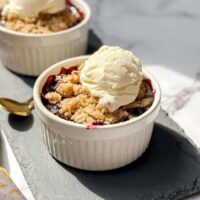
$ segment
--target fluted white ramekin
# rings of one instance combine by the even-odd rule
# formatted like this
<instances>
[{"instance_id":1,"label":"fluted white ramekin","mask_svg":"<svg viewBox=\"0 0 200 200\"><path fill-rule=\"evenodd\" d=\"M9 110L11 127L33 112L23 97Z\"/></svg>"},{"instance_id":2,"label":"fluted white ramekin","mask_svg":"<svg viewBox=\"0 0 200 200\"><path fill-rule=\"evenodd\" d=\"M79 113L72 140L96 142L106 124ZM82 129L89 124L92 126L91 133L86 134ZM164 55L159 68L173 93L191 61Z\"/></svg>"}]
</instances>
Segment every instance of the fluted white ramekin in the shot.
<instances>
[{"instance_id":1,"label":"fluted white ramekin","mask_svg":"<svg viewBox=\"0 0 200 200\"><path fill-rule=\"evenodd\" d=\"M35 76L39 75L48 67L64 59L85 54L86 52L88 40L88 24L91 14L89 6L82 0L71 0L72 3L83 12L85 16L83 20L77 25L66 30L54 33L48 34L33 34L16 32L0 26L0 59L5 66L11 70L18 73L26 75Z\"/></svg>"},{"instance_id":2,"label":"fluted white ramekin","mask_svg":"<svg viewBox=\"0 0 200 200\"><path fill-rule=\"evenodd\" d=\"M137 159L145 151L149 144L155 119L159 111L161 94L159 85L152 75L144 70L144 76L151 80L155 93L155 98L153 104L150 109L140 116L127 121L112 125L98 126L90 128L86 126L65 120L56 116L46 109L46 108L42 103L40 95L43 86L46 81L48 76L58 74L62 66L66 68L80 64L88 58L88 56L83 56L66 60L52 66L42 73L37 80L34 87L34 97L35 107L39 116L43 123L44 132L44 141L50 153L58 160L70 166L81 169L88 170L109 170L121 167L126 165Z\"/></svg>"}]
</instances>

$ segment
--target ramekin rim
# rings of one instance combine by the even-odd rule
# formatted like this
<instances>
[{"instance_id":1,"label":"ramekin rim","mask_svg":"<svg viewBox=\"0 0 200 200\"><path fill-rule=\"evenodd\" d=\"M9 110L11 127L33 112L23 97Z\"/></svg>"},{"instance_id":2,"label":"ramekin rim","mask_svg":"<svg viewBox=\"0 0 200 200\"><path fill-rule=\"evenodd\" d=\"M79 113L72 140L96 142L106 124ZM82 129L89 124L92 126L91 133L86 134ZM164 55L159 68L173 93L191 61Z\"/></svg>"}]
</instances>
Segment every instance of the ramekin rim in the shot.
<instances>
[{"instance_id":1,"label":"ramekin rim","mask_svg":"<svg viewBox=\"0 0 200 200\"><path fill-rule=\"evenodd\" d=\"M64 34L68 34L77 30L84 26L86 24L87 24L91 17L91 10L89 6L85 1L79 0L74 0L72 1L76 1L80 3L82 7L85 7L85 11L86 10L84 14L85 14L85 18L79 23L72 27L71 27L68 29L61 31L48 34L39 34L27 33L19 32L12 30L6 28L2 26L0 26L0 31L1 31L8 34L15 36L30 38L46 38L55 36L59 36Z\"/></svg>"},{"instance_id":2,"label":"ramekin rim","mask_svg":"<svg viewBox=\"0 0 200 200\"><path fill-rule=\"evenodd\" d=\"M80 56L67 59L59 62L46 69L37 79L34 86L33 90L34 102L39 111L52 120L60 124L74 127L79 128L84 128L84 129L88 127L87 125L81 124L63 119L55 115L51 112L47 110L47 109L43 104L38 90L40 85L42 81L48 77L47 74L55 68L60 68L65 64L68 62L75 60L86 59L90 56L88 55L84 55L86 56ZM129 125L130 124L136 123L143 120L144 119L149 116L152 112L156 110L156 108L160 105L161 97L161 91L160 86L158 82L153 75L143 68L144 75L145 74L147 74L150 80L153 81L154 86L156 90L155 97L153 103L149 109L141 115L135 118L130 119L124 122L108 125L95 125L95 128L101 129L105 129L116 128Z\"/></svg>"}]
</instances>

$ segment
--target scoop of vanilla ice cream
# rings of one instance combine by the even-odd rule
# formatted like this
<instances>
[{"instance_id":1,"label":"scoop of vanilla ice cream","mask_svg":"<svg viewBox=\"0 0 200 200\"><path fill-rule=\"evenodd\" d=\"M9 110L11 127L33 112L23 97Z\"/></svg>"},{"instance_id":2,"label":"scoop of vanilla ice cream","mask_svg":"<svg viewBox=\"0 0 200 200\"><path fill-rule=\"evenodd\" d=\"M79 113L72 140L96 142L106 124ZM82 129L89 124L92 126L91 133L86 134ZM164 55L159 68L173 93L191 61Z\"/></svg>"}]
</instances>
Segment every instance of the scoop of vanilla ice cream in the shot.
<instances>
[{"instance_id":1,"label":"scoop of vanilla ice cream","mask_svg":"<svg viewBox=\"0 0 200 200\"><path fill-rule=\"evenodd\" d=\"M100 97L99 103L105 105L112 112L116 110L121 106L126 105L134 101L138 94L143 77L141 64L138 58L131 52L117 47L103 46L95 53L89 57L84 64L80 77L82 85L89 89L92 95Z\"/></svg>"},{"instance_id":2,"label":"scoop of vanilla ice cream","mask_svg":"<svg viewBox=\"0 0 200 200\"><path fill-rule=\"evenodd\" d=\"M55 13L64 10L66 7L65 1L63 0L10 0L4 7L2 13L2 15L6 15L14 13L24 17L37 17L39 13Z\"/></svg>"}]
</instances>

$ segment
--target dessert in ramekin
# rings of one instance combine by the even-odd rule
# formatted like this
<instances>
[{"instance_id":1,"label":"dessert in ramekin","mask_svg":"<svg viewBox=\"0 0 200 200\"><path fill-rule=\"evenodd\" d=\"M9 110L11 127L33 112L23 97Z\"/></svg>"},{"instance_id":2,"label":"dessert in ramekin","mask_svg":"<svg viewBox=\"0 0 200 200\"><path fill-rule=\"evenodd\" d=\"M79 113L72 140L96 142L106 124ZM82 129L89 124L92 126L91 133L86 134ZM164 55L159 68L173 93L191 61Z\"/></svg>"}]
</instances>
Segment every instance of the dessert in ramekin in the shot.
<instances>
[{"instance_id":1,"label":"dessert in ramekin","mask_svg":"<svg viewBox=\"0 0 200 200\"><path fill-rule=\"evenodd\" d=\"M76 98L78 96L83 94L90 95L91 99L84 100L89 102L89 105L96 105L100 102L99 98L89 94L87 89L83 87L71 86L71 93L63 93L63 96L57 95L62 90L57 89L61 83L52 85L47 84L57 79L59 81L61 73L66 83L72 82L76 85L80 85L78 75L84 68L84 65L91 56L83 56L66 60L54 65L41 74L34 87L34 100L36 109L43 123L44 131L44 141L50 153L58 160L70 166L81 169L90 170L109 170L118 168L127 165L141 156L148 146L152 133L154 121L159 111L161 94L159 85L153 76L143 69L142 76L144 77L136 98L135 103L131 103L127 105L121 106L114 111L105 104L99 104L104 105L105 112L101 109L97 112L96 108L93 112L88 112L79 113L74 112L75 117L69 116L69 112L59 113L58 105L56 101L61 102L63 100ZM142 112L136 109L134 114L134 108L144 106L138 102L147 98L149 102ZM72 66L81 66L82 65L83 69L79 72ZM142 95L143 87L147 87L148 92ZM99 111L105 114L100 121L99 116ZM84 106L79 101L80 111L84 110ZM129 105L133 111L132 116L129 112ZM122 111L122 114L116 115L112 113ZM74 108L70 101L69 106L65 105L67 107ZM78 114L82 116L82 121L79 121ZM85 113L90 116L90 118L85 117ZM75 73L75 77L70 75ZM61 105L60 110L64 109ZM94 97L94 102L91 101ZM86 109L88 105L85 104ZM50 108L52 104L52 109ZM115 117L113 121L113 116Z\"/></svg>"},{"instance_id":2,"label":"dessert in ramekin","mask_svg":"<svg viewBox=\"0 0 200 200\"><path fill-rule=\"evenodd\" d=\"M84 1L80 0L67 1L70 9L77 8L79 15L77 17L77 12L73 15L69 10L60 12L53 14L40 13L40 16L36 18L23 18L17 15L9 15L2 18L4 20L0 26L0 59L4 65L13 71L21 74L33 76L37 76L48 67L61 60L76 56L82 55L86 53L88 38L88 24L91 14L90 9ZM65 23L65 19L69 20ZM53 10L53 4L51 8Z\"/></svg>"},{"instance_id":3,"label":"dessert in ramekin","mask_svg":"<svg viewBox=\"0 0 200 200\"><path fill-rule=\"evenodd\" d=\"M150 108L153 103L154 97L154 91L152 87L150 79L144 78L142 81L136 100L130 103L119 108L114 112L109 112L109 109L105 106L99 103L99 97L94 96L90 94L90 91L81 84L80 79L82 64L78 66L73 66L66 69L63 67L58 75L52 75L48 77L46 82L42 89L42 93L41 96L43 103L48 110L57 116L64 119L78 123L88 125L103 125L114 124L126 121L139 116L145 112Z\"/></svg>"},{"instance_id":4,"label":"dessert in ramekin","mask_svg":"<svg viewBox=\"0 0 200 200\"><path fill-rule=\"evenodd\" d=\"M28 2L23 0L17 1L19 0L10 0L4 5L1 13L0 14L0 24L6 28L14 31L26 33L41 34L52 34L50 33L66 30L76 25L81 22L84 18L84 14L74 5L68 0L66 2L63 0L42 0L44 1L36 0L29 0Z\"/></svg>"}]
</instances>

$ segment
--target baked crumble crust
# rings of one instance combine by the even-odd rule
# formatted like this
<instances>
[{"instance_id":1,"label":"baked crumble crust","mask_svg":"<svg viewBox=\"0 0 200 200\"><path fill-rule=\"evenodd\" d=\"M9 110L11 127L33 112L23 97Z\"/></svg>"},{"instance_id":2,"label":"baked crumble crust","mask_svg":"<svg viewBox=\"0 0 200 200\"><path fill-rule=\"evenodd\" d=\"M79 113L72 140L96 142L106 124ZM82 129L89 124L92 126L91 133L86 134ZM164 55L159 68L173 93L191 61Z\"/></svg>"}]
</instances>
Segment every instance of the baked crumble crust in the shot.
<instances>
[{"instance_id":1,"label":"baked crumble crust","mask_svg":"<svg viewBox=\"0 0 200 200\"><path fill-rule=\"evenodd\" d=\"M25 33L42 34L46 34L65 30L79 23L80 19L73 14L70 10L66 9L66 10L53 14L50 14L40 13L38 17L34 18L23 18L18 15L14 14L10 14L5 16L1 16L1 22L4 27L9 29L12 30Z\"/></svg>"}]
</instances>

